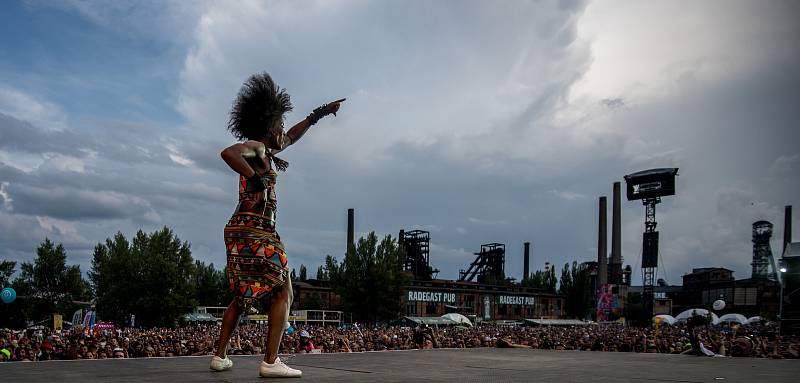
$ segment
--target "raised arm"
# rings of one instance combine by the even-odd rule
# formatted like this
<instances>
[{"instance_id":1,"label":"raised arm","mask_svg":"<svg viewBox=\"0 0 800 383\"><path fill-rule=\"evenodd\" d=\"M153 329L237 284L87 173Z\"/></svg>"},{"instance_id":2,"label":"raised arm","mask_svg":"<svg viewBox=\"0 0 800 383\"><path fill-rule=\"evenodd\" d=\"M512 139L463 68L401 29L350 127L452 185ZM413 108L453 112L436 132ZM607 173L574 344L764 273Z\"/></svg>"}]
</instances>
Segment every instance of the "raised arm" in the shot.
<instances>
[{"instance_id":1,"label":"raised arm","mask_svg":"<svg viewBox=\"0 0 800 383\"><path fill-rule=\"evenodd\" d=\"M317 108L303 120L293 126L288 130L287 135L291 141L292 144L298 141L306 132L311 126L315 124L318 120L327 115L332 114L336 115L336 113L339 109L342 102L347 100L343 98L323 105Z\"/></svg>"}]
</instances>

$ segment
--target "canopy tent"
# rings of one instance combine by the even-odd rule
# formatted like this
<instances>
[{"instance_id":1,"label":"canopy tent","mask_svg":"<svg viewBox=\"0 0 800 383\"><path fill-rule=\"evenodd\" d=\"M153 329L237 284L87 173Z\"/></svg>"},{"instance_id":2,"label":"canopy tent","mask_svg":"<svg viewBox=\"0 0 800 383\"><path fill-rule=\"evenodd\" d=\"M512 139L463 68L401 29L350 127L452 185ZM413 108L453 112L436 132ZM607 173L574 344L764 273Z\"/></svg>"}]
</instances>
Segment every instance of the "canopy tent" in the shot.
<instances>
[{"instance_id":1,"label":"canopy tent","mask_svg":"<svg viewBox=\"0 0 800 383\"><path fill-rule=\"evenodd\" d=\"M216 322L218 319L212 315L207 313L188 313L183 316L184 320L188 322Z\"/></svg>"},{"instance_id":2,"label":"canopy tent","mask_svg":"<svg viewBox=\"0 0 800 383\"><path fill-rule=\"evenodd\" d=\"M709 316L710 314L711 320L711 324L719 324L719 317L715 314L706 309L700 308L694 308L686 310L675 316L676 322L683 322L687 320L693 316Z\"/></svg>"},{"instance_id":3,"label":"canopy tent","mask_svg":"<svg viewBox=\"0 0 800 383\"><path fill-rule=\"evenodd\" d=\"M523 325L528 326L586 326L590 324L590 322L574 319L524 319Z\"/></svg>"},{"instance_id":4,"label":"canopy tent","mask_svg":"<svg viewBox=\"0 0 800 383\"><path fill-rule=\"evenodd\" d=\"M763 321L763 318L760 316L754 316L749 318L748 318L745 323L748 324L755 324L759 323Z\"/></svg>"},{"instance_id":5,"label":"canopy tent","mask_svg":"<svg viewBox=\"0 0 800 383\"><path fill-rule=\"evenodd\" d=\"M724 315L719 319L720 323L736 323L743 324L747 323L747 319L744 315L735 313L730 313Z\"/></svg>"},{"instance_id":6,"label":"canopy tent","mask_svg":"<svg viewBox=\"0 0 800 383\"><path fill-rule=\"evenodd\" d=\"M664 314L661 314L654 316L654 322L656 318L660 318L661 323L664 324L673 325L677 322L676 318L675 318L670 315Z\"/></svg>"},{"instance_id":7,"label":"canopy tent","mask_svg":"<svg viewBox=\"0 0 800 383\"><path fill-rule=\"evenodd\" d=\"M468 318L461 314L455 313L449 313L441 316L441 318L443 318L451 320L457 323L457 324L464 325L471 327L473 327L472 323Z\"/></svg>"},{"instance_id":8,"label":"canopy tent","mask_svg":"<svg viewBox=\"0 0 800 383\"><path fill-rule=\"evenodd\" d=\"M405 316L396 321L397 323L404 326L417 326L421 325L436 326L454 326L460 323L453 320L441 317L427 317Z\"/></svg>"}]
</instances>

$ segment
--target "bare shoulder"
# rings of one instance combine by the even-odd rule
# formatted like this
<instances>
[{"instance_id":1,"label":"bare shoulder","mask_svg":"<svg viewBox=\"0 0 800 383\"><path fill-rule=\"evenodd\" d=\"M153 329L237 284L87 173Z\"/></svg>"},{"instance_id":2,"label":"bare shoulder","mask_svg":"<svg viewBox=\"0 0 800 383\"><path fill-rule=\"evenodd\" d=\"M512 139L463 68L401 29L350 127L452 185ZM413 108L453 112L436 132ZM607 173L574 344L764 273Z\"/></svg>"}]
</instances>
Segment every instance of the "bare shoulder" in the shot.
<instances>
[{"instance_id":1,"label":"bare shoulder","mask_svg":"<svg viewBox=\"0 0 800 383\"><path fill-rule=\"evenodd\" d=\"M223 153L228 153L228 155L239 155L245 157L264 157L265 147L263 143L258 141L249 140L249 141L242 142L234 144L223 150Z\"/></svg>"},{"instance_id":2,"label":"bare shoulder","mask_svg":"<svg viewBox=\"0 0 800 383\"><path fill-rule=\"evenodd\" d=\"M262 142L253 140L244 141L241 145L251 150L258 151L263 151L265 147L265 146Z\"/></svg>"}]
</instances>

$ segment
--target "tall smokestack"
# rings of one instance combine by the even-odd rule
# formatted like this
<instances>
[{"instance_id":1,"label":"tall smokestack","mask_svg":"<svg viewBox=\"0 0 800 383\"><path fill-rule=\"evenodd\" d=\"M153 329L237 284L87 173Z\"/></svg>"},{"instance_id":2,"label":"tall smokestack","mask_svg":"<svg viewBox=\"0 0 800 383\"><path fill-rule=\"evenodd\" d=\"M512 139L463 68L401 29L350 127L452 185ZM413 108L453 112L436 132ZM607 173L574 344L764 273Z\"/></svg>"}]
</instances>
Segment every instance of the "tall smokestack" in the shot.
<instances>
[{"instance_id":1,"label":"tall smokestack","mask_svg":"<svg viewBox=\"0 0 800 383\"><path fill-rule=\"evenodd\" d=\"M782 255L785 254L788 244L792 242L792 206L788 204L785 208L784 236L783 243L783 250Z\"/></svg>"},{"instance_id":2,"label":"tall smokestack","mask_svg":"<svg viewBox=\"0 0 800 383\"><path fill-rule=\"evenodd\" d=\"M620 182L615 182L613 185L613 199L612 222L612 238L611 261L611 271L612 278L611 283L616 284L621 284L622 261L621 256L621 217Z\"/></svg>"},{"instance_id":3,"label":"tall smokestack","mask_svg":"<svg viewBox=\"0 0 800 383\"><path fill-rule=\"evenodd\" d=\"M599 199L599 214L598 237L598 271L597 282L598 288L604 285L608 282L607 278L608 274L607 259L607 205L606 196L601 196Z\"/></svg>"},{"instance_id":4,"label":"tall smokestack","mask_svg":"<svg viewBox=\"0 0 800 383\"><path fill-rule=\"evenodd\" d=\"M529 277L530 255L530 242L524 242L524 259L523 276L523 280L528 278Z\"/></svg>"},{"instance_id":5,"label":"tall smokestack","mask_svg":"<svg viewBox=\"0 0 800 383\"><path fill-rule=\"evenodd\" d=\"M354 246L354 209L349 207L348 212L348 217L347 240L347 247L349 250L350 246Z\"/></svg>"}]
</instances>

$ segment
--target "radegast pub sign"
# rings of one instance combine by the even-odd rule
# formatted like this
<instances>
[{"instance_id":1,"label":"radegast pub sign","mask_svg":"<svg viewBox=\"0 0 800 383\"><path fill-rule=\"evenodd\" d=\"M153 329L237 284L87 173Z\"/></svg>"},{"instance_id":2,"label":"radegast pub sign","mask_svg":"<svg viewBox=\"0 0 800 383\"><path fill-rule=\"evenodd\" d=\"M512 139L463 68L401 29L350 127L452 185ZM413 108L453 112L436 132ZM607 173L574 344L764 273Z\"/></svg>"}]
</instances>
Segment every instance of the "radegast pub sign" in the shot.
<instances>
[{"instance_id":1,"label":"radegast pub sign","mask_svg":"<svg viewBox=\"0 0 800 383\"><path fill-rule=\"evenodd\" d=\"M457 293L422 291L409 290L407 293L407 301L412 302L450 303L455 304L457 301ZM533 306L535 302L535 298L531 296L503 295L498 295L496 298L496 304L507 305L518 305ZM488 298L488 296L484 296L484 298Z\"/></svg>"},{"instance_id":2,"label":"radegast pub sign","mask_svg":"<svg viewBox=\"0 0 800 383\"><path fill-rule=\"evenodd\" d=\"M439 292L419 291L408 290L407 302L408 301L433 302L438 303L456 303L456 293Z\"/></svg>"},{"instance_id":3,"label":"radegast pub sign","mask_svg":"<svg viewBox=\"0 0 800 383\"><path fill-rule=\"evenodd\" d=\"M534 306L534 297L528 296L517 296L501 295L497 297L497 304L515 305L519 305Z\"/></svg>"}]
</instances>

